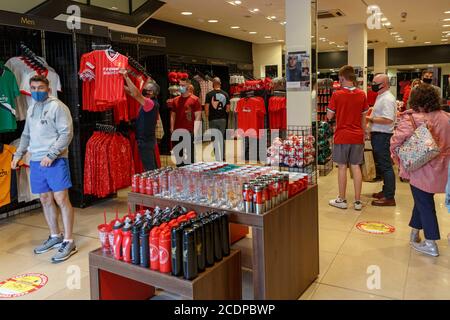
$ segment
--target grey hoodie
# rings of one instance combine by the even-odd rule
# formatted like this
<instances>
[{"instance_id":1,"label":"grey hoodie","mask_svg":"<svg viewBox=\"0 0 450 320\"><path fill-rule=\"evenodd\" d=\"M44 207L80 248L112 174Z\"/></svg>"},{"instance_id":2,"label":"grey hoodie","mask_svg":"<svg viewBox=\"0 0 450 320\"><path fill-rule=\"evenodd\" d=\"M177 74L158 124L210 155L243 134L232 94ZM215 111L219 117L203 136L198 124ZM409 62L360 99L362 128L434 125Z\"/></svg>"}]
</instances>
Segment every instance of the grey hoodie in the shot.
<instances>
[{"instance_id":1,"label":"grey hoodie","mask_svg":"<svg viewBox=\"0 0 450 320\"><path fill-rule=\"evenodd\" d=\"M20 159L28 150L31 154L31 161L40 161L47 156L51 159L64 158L68 158L68 149L73 137L73 121L68 107L62 102L55 97L51 96L43 102L36 102L33 107L28 108L25 126L24 130L22 134L19 147L14 155L14 159Z\"/></svg>"}]
</instances>

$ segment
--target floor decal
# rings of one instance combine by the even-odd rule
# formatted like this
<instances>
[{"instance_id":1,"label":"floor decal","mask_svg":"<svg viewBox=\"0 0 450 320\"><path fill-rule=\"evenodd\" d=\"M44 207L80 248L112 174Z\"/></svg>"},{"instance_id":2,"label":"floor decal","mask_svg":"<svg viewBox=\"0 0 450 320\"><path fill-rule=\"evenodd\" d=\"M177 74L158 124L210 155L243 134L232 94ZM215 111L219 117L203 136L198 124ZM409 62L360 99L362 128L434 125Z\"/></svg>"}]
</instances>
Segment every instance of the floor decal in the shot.
<instances>
[{"instance_id":1,"label":"floor decal","mask_svg":"<svg viewBox=\"0 0 450 320\"><path fill-rule=\"evenodd\" d=\"M10 278L0 283L0 298L11 298L20 297L34 292L40 289L46 285L48 281L48 277L46 275L38 273L27 273L29 274L24 274Z\"/></svg>"},{"instance_id":2,"label":"floor decal","mask_svg":"<svg viewBox=\"0 0 450 320\"><path fill-rule=\"evenodd\" d=\"M365 221L363 222L359 222L356 226L360 231L372 234L390 234L395 232L395 227L386 223L381 222Z\"/></svg>"}]
</instances>

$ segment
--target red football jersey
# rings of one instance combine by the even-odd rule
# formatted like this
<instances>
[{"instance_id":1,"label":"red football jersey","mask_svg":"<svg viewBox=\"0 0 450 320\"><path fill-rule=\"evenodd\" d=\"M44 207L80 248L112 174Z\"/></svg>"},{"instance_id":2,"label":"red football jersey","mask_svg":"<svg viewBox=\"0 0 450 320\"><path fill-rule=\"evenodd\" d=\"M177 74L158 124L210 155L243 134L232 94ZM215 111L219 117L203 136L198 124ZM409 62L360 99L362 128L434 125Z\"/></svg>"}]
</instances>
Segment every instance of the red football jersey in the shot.
<instances>
[{"instance_id":1,"label":"red football jersey","mask_svg":"<svg viewBox=\"0 0 450 320\"><path fill-rule=\"evenodd\" d=\"M113 54L105 50L96 50L86 57L86 61L85 64L95 72L95 90L94 99L97 104L107 104L111 105L119 103L127 99L126 98L124 87L124 77L119 73L120 69L126 69L128 66L128 58L122 55L117 52Z\"/></svg>"},{"instance_id":2,"label":"red football jersey","mask_svg":"<svg viewBox=\"0 0 450 320\"><path fill-rule=\"evenodd\" d=\"M266 112L265 107L264 100L260 97L254 97L250 98L244 98L239 100L236 110L238 114L238 129L242 129L244 131L244 135L250 137L257 137L260 129L264 129L264 116ZM248 133L247 130L251 130Z\"/></svg>"}]
</instances>

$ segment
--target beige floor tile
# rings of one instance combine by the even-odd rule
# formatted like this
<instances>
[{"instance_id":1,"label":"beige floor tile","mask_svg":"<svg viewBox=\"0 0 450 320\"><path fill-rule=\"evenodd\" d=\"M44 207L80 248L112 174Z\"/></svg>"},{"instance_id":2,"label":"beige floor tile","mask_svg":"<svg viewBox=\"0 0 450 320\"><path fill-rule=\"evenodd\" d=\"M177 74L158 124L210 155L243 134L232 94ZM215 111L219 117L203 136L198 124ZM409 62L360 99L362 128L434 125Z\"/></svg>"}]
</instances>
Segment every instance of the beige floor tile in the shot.
<instances>
[{"instance_id":1,"label":"beige floor tile","mask_svg":"<svg viewBox=\"0 0 450 320\"><path fill-rule=\"evenodd\" d=\"M65 288L46 298L48 300L90 300L90 280L89 276L84 276L81 280L79 289L71 289Z\"/></svg>"},{"instance_id":2,"label":"beige floor tile","mask_svg":"<svg viewBox=\"0 0 450 320\"><path fill-rule=\"evenodd\" d=\"M350 232L354 225L359 215L355 213L350 210L346 211L341 211L338 209L331 208L329 209L325 210L320 210L319 215L319 224L321 228L340 231L346 232Z\"/></svg>"},{"instance_id":3,"label":"beige floor tile","mask_svg":"<svg viewBox=\"0 0 450 320\"><path fill-rule=\"evenodd\" d=\"M320 284L316 290L309 299L312 300L390 300L389 298L352 290L337 287L321 284Z\"/></svg>"},{"instance_id":4,"label":"beige floor tile","mask_svg":"<svg viewBox=\"0 0 450 320\"><path fill-rule=\"evenodd\" d=\"M410 268L408 274L405 290L405 294L404 299L409 300L450 300L450 273L444 273L440 272L441 268L434 266L430 266L426 268L420 268L423 270L417 270L414 268Z\"/></svg>"},{"instance_id":5,"label":"beige floor tile","mask_svg":"<svg viewBox=\"0 0 450 320\"><path fill-rule=\"evenodd\" d=\"M426 274L432 274L435 272L442 273L446 273L450 274L450 248L447 241L439 241L438 244L440 252L440 257L431 257L420 253L413 250L411 252L411 257L409 265L409 270L414 272Z\"/></svg>"},{"instance_id":6,"label":"beige floor tile","mask_svg":"<svg viewBox=\"0 0 450 320\"><path fill-rule=\"evenodd\" d=\"M319 284L315 282L304 292L298 300L310 300L313 295L319 286Z\"/></svg>"},{"instance_id":7,"label":"beige floor tile","mask_svg":"<svg viewBox=\"0 0 450 320\"><path fill-rule=\"evenodd\" d=\"M322 228L320 228L319 235L319 247L321 251L325 251L331 253L337 253L342 245L349 234L348 232L339 231Z\"/></svg>"},{"instance_id":8,"label":"beige floor tile","mask_svg":"<svg viewBox=\"0 0 450 320\"><path fill-rule=\"evenodd\" d=\"M385 238L383 235L351 233L344 243L339 252L339 254L355 257L378 257L384 259L391 259L397 261L401 261L408 264L411 249L410 248L409 241L392 238Z\"/></svg>"},{"instance_id":9,"label":"beige floor tile","mask_svg":"<svg viewBox=\"0 0 450 320\"><path fill-rule=\"evenodd\" d=\"M0 252L0 282L6 279L19 274L28 269L41 263L41 261L31 256L26 256L4 252Z\"/></svg>"},{"instance_id":10,"label":"beige floor tile","mask_svg":"<svg viewBox=\"0 0 450 320\"><path fill-rule=\"evenodd\" d=\"M408 264L404 262L399 262L389 258L383 258L379 256L365 256L356 258L352 256L338 255L331 266L321 283L339 287L368 293L395 299L402 299L407 274ZM381 273L380 282L382 288L372 290L368 288L368 282L374 274L368 272L372 266L378 266Z\"/></svg>"},{"instance_id":11,"label":"beige floor tile","mask_svg":"<svg viewBox=\"0 0 450 320\"><path fill-rule=\"evenodd\" d=\"M10 300L41 300L46 299L54 295L62 290L67 289L67 283L71 275L67 272L71 270L67 268L71 266L70 261L59 264L53 264L49 262L43 262L28 269L21 273L42 273L48 277L48 283L42 288L37 291L22 297L14 298ZM88 276L88 273L81 271L79 275L80 275L80 280Z\"/></svg>"},{"instance_id":12,"label":"beige floor tile","mask_svg":"<svg viewBox=\"0 0 450 320\"><path fill-rule=\"evenodd\" d=\"M34 256L33 250L37 245L41 244L44 240L48 238L49 233L47 229L15 224L11 224L6 228L2 228L0 231L0 251L5 251L12 254L16 254L28 256Z\"/></svg>"},{"instance_id":13,"label":"beige floor tile","mask_svg":"<svg viewBox=\"0 0 450 320\"><path fill-rule=\"evenodd\" d=\"M336 253L331 253L324 251L320 251L319 255L320 263L320 271L319 276L317 280L320 283L323 278L329 269L332 263L336 257Z\"/></svg>"}]
</instances>

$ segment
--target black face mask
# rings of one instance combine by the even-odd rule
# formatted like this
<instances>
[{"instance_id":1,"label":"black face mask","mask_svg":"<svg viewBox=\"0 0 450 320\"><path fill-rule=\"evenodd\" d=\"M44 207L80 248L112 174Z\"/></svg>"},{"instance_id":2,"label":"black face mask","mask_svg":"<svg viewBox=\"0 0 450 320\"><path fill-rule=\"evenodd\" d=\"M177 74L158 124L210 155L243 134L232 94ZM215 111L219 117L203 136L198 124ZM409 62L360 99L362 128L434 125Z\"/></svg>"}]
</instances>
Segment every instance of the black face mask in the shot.
<instances>
[{"instance_id":1,"label":"black face mask","mask_svg":"<svg viewBox=\"0 0 450 320\"><path fill-rule=\"evenodd\" d=\"M150 97L151 95L151 91L144 89L143 88L142 95L145 97Z\"/></svg>"},{"instance_id":2,"label":"black face mask","mask_svg":"<svg viewBox=\"0 0 450 320\"><path fill-rule=\"evenodd\" d=\"M378 92L384 88L385 87L379 87L383 84L372 84L372 91L377 93Z\"/></svg>"},{"instance_id":3,"label":"black face mask","mask_svg":"<svg viewBox=\"0 0 450 320\"><path fill-rule=\"evenodd\" d=\"M427 84L432 84L433 80L434 79L425 78L424 77L423 82Z\"/></svg>"}]
</instances>

